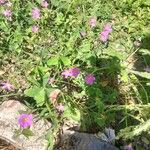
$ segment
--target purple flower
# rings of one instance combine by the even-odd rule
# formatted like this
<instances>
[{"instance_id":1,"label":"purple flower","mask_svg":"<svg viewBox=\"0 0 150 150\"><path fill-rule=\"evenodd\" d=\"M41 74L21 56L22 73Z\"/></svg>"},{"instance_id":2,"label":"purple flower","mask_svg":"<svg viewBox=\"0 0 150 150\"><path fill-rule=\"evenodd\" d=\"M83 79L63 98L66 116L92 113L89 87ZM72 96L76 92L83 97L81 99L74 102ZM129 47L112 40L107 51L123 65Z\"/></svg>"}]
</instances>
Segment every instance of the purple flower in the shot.
<instances>
[{"instance_id":1,"label":"purple flower","mask_svg":"<svg viewBox=\"0 0 150 150\"><path fill-rule=\"evenodd\" d=\"M39 26L35 25L33 25L32 28L32 32L37 33L38 33L39 29Z\"/></svg>"},{"instance_id":2,"label":"purple flower","mask_svg":"<svg viewBox=\"0 0 150 150\"><path fill-rule=\"evenodd\" d=\"M4 90L10 91L13 90L14 86L13 88L13 84L12 86L9 82L4 82L6 83L0 83L1 84L1 88Z\"/></svg>"},{"instance_id":3,"label":"purple flower","mask_svg":"<svg viewBox=\"0 0 150 150\"><path fill-rule=\"evenodd\" d=\"M35 19L40 19L40 10L37 8L33 8L32 11L32 18Z\"/></svg>"},{"instance_id":4,"label":"purple flower","mask_svg":"<svg viewBox=\"0 0 150 150\"><path fill-rule=\"evenodd\" d=\"M100 33L100 37L99 37L102 42L106 42L107 41L109 37L109 33L105 31L104 31Z\"/></svg>"},{"instance_id":5,"label":"purple flower","mask_svg":"<svg viewBox=\"0 0 150 150\"><path fill-rule=\"evenodd\" d=\"M64 106L61 102L57 107L56 105L56 109L60 112L63 112L64 110Z\"/></svg>"},{"instance_id":6,"label":"purple flower","mask_svg":"<svg viewBox=\"0 0 150 150\"><path fill-rule=\"evenodd\" d=\"M49 5L47 1L43 0L41 3L42 6L46 8L49 6L47 5Z\"/></svg>"},{"instance_id":7,"label":"purple flower","mask_svg":"<svg viewBox=\"0 0 150 150\"><path fill-rule=\"evenodd\" d=\"M82 38L86 37L86 32L82 31L80 33L81 37L84 37Z\"/></svg>"},{"instance_id":8,"label":"purple flower","mask_svg":"<svg viewBox=\"0 0 150 150\"><path fill-rule=\"evenodd\" d=\"M92 85L94 83L95 79L95 78L92 74L88 74L85 78L85 82L89 85Z\"/></svg>"},{"instance_id":9,"label":"purple flower","mask_svg":"<svg viewBox=\"0 0 150 150\"><path fill-rule=\"evenodd\" d=\"M89 24L91 27L92 28L96 26L96 18L92 17L91 17L89 21Z\"/></svg>"},{"instance_id":10,"label":"purple flower","mask_svg":"<svg viewBox=\"0 0 150 150\"><path fill-rule=\"evenodd\" d=\"M79 68L71 68L67 70L64 70L61 75L65 77L63 78L67 78L72 76L73 77L77 77L80 73L80 72Z\"/></svg>"},{"instance_id":11,"label":"purple flower","mask_svg":"<svg viewBox=\"0 0 150 150\"><path fill-rule=\"evenodd\" d=\"M149 72L150 72L150 68L146 67L148 68L144 68L144 71Z\"/></svg>"},{"instance_id":12,"label":"purple flower","mask_svg":"<svg viewBox=\"0 0 150 150\"><path fill-rule=\"evenodd\" d=\"M80 73L80 69L78 68L72 68L71 70L70 68L71 74L71 76L77 77Z\"/></svg>"},{"instance_id":13,"label":"purple flower","mask_svg":"<svg viewBox=\"0 0 150 150\"><path fill-rule=\"evenodd\" d=\"M23 128L26 128L31 126L33 122L33 118L32 114L24 114L20 115L20 116L18 120L18 124Z\"/></svg>"},{"instance_id":14,"label":"purple flower","mask_svg":"<svg viewBox=\"0 0 150 150\"><path fill-rule=\"evenodd\" d=\"M112 32L112 28L110 24L106 24L104 28L104 31L108 33L111 33Z\"/></svg>"},{"instance_id":15,"label":"purple flower","mask_svg":"<svg viewBox=\"0 0 150 150\"><path fill-rule=\"evenodd\" d=\"M133 150L132 146L130 145L126 145L124 148L124 150Z\"/></svg>"}]
</instances>

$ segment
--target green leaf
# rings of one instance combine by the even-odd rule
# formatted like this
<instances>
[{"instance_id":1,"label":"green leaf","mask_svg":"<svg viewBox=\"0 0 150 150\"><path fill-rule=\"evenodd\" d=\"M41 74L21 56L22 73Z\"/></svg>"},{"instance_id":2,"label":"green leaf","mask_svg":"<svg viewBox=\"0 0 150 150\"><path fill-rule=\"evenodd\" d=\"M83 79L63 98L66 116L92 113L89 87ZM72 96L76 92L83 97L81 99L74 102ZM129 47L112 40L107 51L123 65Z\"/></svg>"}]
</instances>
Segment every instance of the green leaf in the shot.
<instances>
[{"instance_id":1,"label":"green leaf","mask_svg":"<svg viewBox=\"0 0 150 150\"><path fill-rule=\"evenodd\" d=\"M69 58L67 57L61 56L60 58L64 65L67 66L71 65L71 62Z\"/></svg>"},{"instance_id":2,"label":"green leaf","mask_svg":"<svg viewBox=\"0 0 150 150\"><path fill-rule=\"evenodd\" d=\"M43 86L45 87L48 82L50 76L49 73L48 73L44 75L42 81L43 79Z\"/></svg>"},{"instance_id":3,"label":"green leaf","mask_svg":"<svg viewBox=\"0 0 150 150\"><path fill-rule=\"evenodd\" d=\"M50 66L57 66L59 62L59 57L54 57L50 58L47 62L47 64L50 68Z\"/></svg>"},{"instance_id":4,"label":"green leaf","mask_svg":"<svg viewBox=\"0 0 150 150\"><path fill-rule=\"evenodd\" d=\"M27 88L24 92L25 95L31 97L35 97L35 95L42 89L39 87L33 86L35 87L32 87L28 89Z\"/></svg>"},{"instance_id":5,"label":"green leaf","mask_svg":"<svg viewBox=\"0 0 150 150\"><path fill-rule=\"evenodd\" d=\"M38 69L42 74L46 74L44 73L48 72L49 68L47 67L39 66Z\"/></svg>"},{"instance_id":6,"label":"green leaf","mask_svg":"<svg viewBox=\"0 0 150 150\"><path fill-rule=\"evenodd\" d=\"M23 129L22 134L28 138L28 137L33 136L34 136L34 133L29 129Z\"/></svg>"},{"instance_id":7,"label":"green leaf","mask_svg":"<svg viewBox=\"0 0 150 150\"><path fill-rule=\"evenodd\" d=\"M60 4L59 0L51 0L52 5L57 6L55 7L59 6L59 2Z\"/></svg>"},{"instance_id":8,"label":"green leaf","mask_svg":"<svg viewBox=\"0 0 150 150\"><path fill-rule=\"evenodd\" d=\"M42 106L44 104L45 100L45 90L43 88L35 95L34 99L35 99L38 106Z\"/></svg>"},{"instance_id":9,"label":"green leaf","mask_svg":"<svg viewBox=\"0 0 150 150\"><path fill-rule=\"evenodd\" d=\"M81 47L80 51L83 52L89 52L90 51L91 43L87 43L89 42L85 43L81 46Z\"/></svg>"},{"instance_id":10,"label":"green leaf","mask_svg":"<svg viewBox=\"0 0 150 150\"><path fill-rule=\"evenodd\" d=\"M38 87L32 87L32 88L25 90L24 94L27 96L32 97L35 99L38 106L42 106L44 104L45 100L45 92L44 88Z\"/></svg>"},{"instance_id":11,"label":"green leaf","mask_svg":"<svg viewBox=\"0 0 150 150\"><path fill-rule=\"evenodd\" d=\"M64 118L68 118L70 121L70 119L76 122L79 122L81 118L80 119L81 115L80 117L80 111L76 109L74 109L74 113L68 108L66 108L63 115Z\"/></svg>"}]
</instances>

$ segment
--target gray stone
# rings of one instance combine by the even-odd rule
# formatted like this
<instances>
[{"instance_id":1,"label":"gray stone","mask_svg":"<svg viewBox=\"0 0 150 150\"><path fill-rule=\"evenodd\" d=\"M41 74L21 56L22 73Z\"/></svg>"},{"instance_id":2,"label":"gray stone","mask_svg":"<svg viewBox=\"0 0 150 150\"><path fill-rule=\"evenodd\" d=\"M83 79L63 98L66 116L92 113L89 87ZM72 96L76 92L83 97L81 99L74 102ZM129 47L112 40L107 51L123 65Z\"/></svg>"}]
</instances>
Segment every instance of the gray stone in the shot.
<instances>
[{"instance_id":1,"label":"gray stone","mask_svg":"<svg viewBox=\"0 0 150 150\"><path fill-rule=\"evenodd\" d=\"M110 143L114 141L114 139L115 135L113 130L108 128L109 129L106 129L104 134L108 137L109 138L107 138L100 134L98 135L90 134L86 133L82 133L68 130L65 130L61 137L61 143L60 141L59 146L54 150L117 150L117 148Z\"/></svg>"}]
</instances>

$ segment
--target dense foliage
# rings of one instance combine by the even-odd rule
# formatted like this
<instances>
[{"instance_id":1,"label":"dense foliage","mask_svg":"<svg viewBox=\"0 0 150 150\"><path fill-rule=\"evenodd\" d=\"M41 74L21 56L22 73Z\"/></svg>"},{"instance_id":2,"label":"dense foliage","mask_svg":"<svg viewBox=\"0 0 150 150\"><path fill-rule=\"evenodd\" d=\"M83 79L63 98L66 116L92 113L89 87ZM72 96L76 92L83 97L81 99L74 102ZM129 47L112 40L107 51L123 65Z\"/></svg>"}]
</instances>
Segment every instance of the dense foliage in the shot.
<instances>
[{"instance_id":1,"label":"dense foliage","mask_svg":"<svg viewBox=\"0 0 150 150\"><path fill-rule=\"evenodd\" d=\"M118 138L122 138L131 139L135 136L140 134L144 131L149 131L150 127L149 119L150 107L150 47L149 43L150 39L150 0L94 0L58 0L44 1L38 0L34 1L20 0L13 0L9 2L5 0L0 0L0 7L0 79L1 81L0 98L4 100L12 96L23 97L20 99L34 111L38 112L40 116L52 121L53 127L50 132L57 133L62 123L69 119L77 122L81 124L80 131L90 132L94 133L107 127L111 127L115 128ZM51 133L47 138L52 140Z\"/></svg>"}]
</instances>

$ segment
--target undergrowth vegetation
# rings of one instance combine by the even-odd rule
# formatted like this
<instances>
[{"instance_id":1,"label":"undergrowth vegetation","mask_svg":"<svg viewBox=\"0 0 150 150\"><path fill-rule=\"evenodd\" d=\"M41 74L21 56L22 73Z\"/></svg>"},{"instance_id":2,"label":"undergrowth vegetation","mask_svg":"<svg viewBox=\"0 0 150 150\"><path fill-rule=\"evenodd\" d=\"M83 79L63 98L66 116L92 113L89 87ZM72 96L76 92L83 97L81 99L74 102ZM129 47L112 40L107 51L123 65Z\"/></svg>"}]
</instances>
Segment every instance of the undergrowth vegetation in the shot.
<instances>
[{"instance_id":1,"label":"undergrowth vegetation","mask_svg":"<svg viewBox=\"0 0 150 150\"><path fill-rule=\"evenodd\" d=\"M95 133L102 130L106 127L111 127L115 129L117 134L117 138L132 139L136 136L149 131L150 127L150 58L150 1L148 0L87 0L58 0L44 1L38 0L34 1L20 0L14 0L10 1L0 0L0 7L0 81L1 79L0 97L2 101L15 97L27 105L32 111L37 113L42 117L52 122L52 129L47 133L47 138L51 144L65 120L71 120L79 123L81 132Z\"/></svg>"}]
</instances>

